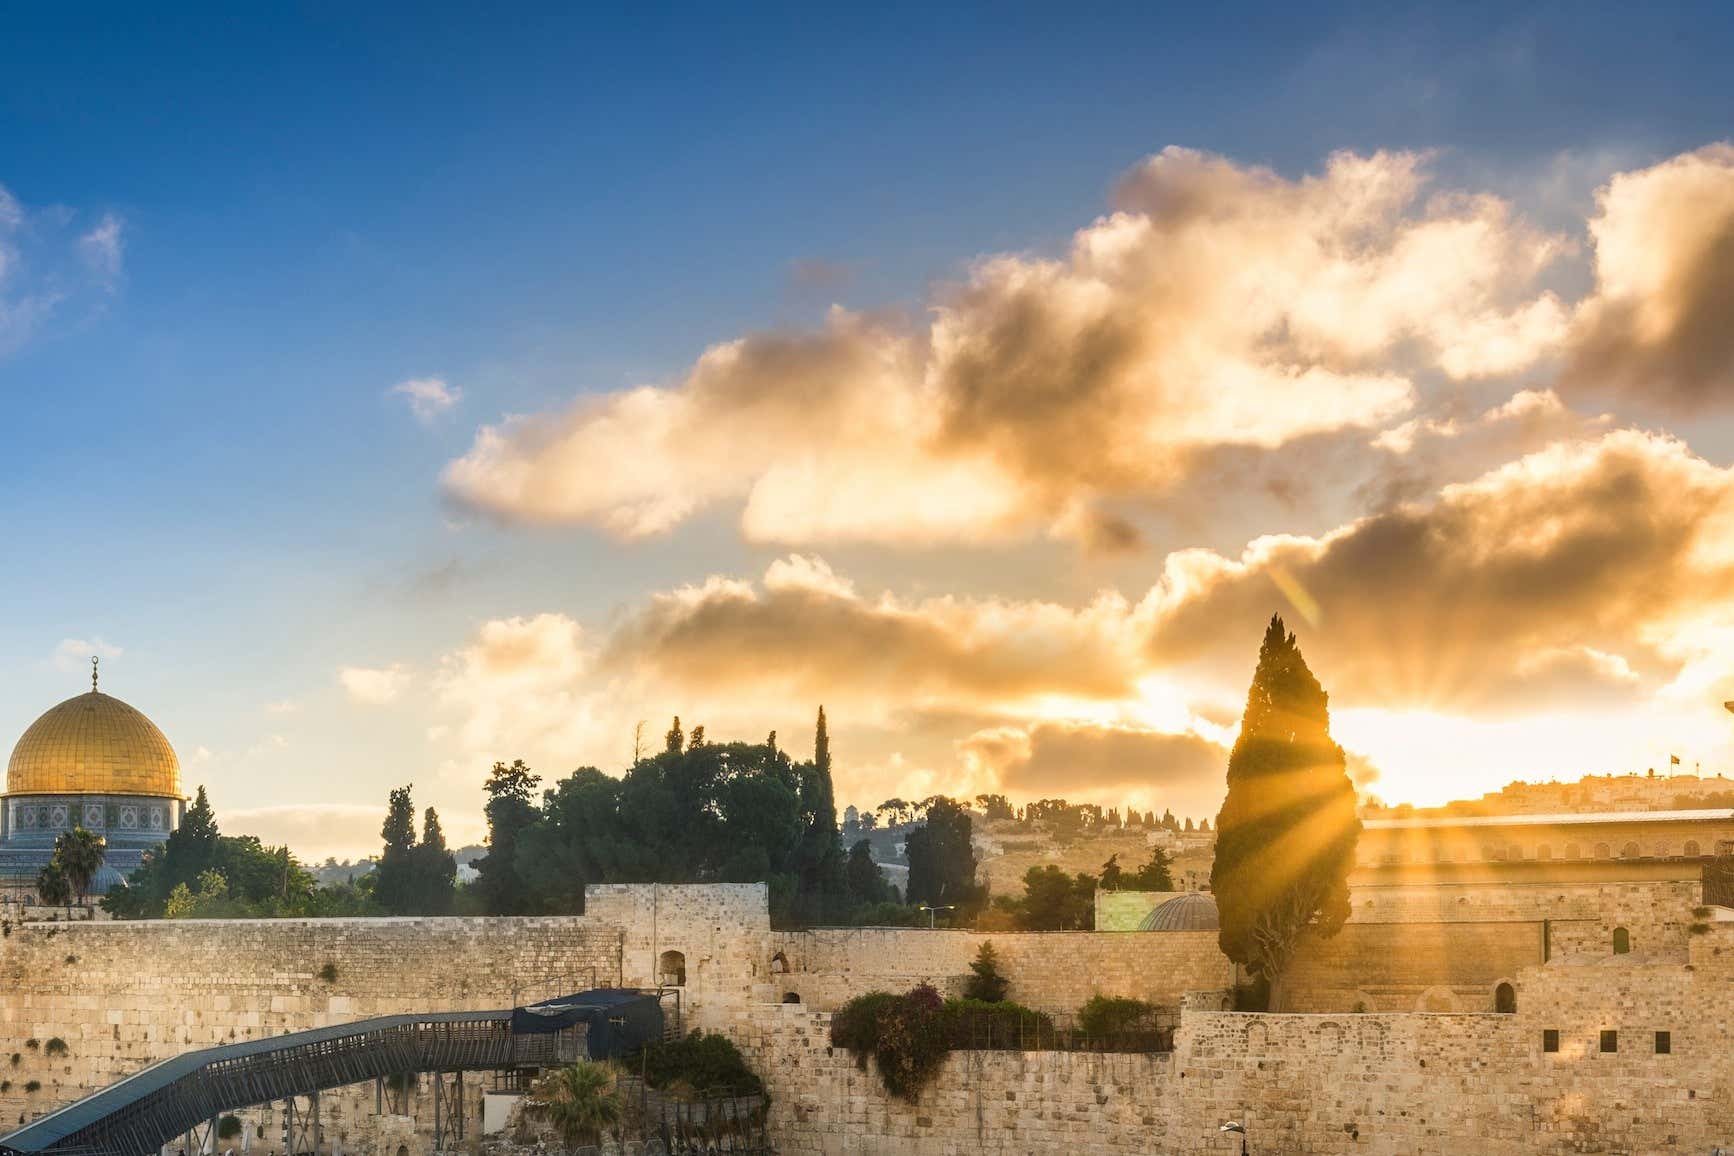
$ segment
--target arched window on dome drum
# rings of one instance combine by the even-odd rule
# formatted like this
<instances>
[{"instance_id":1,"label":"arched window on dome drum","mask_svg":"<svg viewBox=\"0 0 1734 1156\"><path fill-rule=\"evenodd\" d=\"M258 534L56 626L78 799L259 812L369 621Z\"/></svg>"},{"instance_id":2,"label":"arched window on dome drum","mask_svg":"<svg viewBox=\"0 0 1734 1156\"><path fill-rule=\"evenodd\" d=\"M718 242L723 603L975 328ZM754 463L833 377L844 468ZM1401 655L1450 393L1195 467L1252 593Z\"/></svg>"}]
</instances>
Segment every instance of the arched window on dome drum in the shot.
<instances>
[{"instance_id":1,"label":"arched window on dome drum","mask_svg":"<svg viewBox=\"0 0 1734 1156\"><path fill-rule=\"evenodd\" d=\"M1611 857L1611 849L1609 844L1605 843L1596 843L1594 850L1594 857L1598 859L1606 859Z\"/></svg>"},{"instance_id":2,"label":"arched window on dome drum","mask_svg":"<svg viewBox=\"0 0 1734 1156\"><path fill-rule=\"evenodd\" d=\"M1639 844L1635 841L1630 841L1623 845L1621 852L1621 858L1636 858L1641 857L1641 850Z\"/></svg>"},{"instance_id":3,"label":"arched window on dome drum","mask_svg":"<svg viewBox=\"0 0 1734 1156\"><path fill-rule=\"evenodd\" d=\"M1630 952L1630 935L1628 929L1624 927L1619 927L1614 929L1612 937L1613 953L1618 954L1625 954Z\"/></svg>"},{"instance_id":4,"label":"arched window on dome drum","mask_svg":"<svg viewBox=\"0 0 1734 1156\"><path fill-rule=\"evenodd\" d=\"M1494 995L1495 1011L1502 1014L1514 1014L1516 1010L1516 1000L1514 986L1508 982L1503 982L1497 985Z\"/></svg>"},{"instance_id":5,"label":"arched window on dome drum","mask_svg":"<svg viewBox=\"0 0 1734 1156\"><path fill-rule=\"evenodd\" d=\"M1566 844L1564 850L1564 858L1574 860L1581 857L1581 850L1579 844L1572 842Z\"/></svg>"},{"instance_id":6,"label":"arched window on dome drum","mask_svg":"<svg viewBox=\"0 0 1734 1156\"><path fill-rule=\"evenodd\" d=\"M1536 860L1551 860L1553 856L1552 847L1548 844L1543 843L1538 845L1536 853Z\"/></svg>"},{"instance_id":7,"label":"arched window on dome drum","mask_svg":"<svg viewBox=\"0 0 1734 1156\"><path fill-rule=\"evenodd\" d=\"M1516 844L1511 844L1507 849L1506 854L1506 858L1511 861L1520 861L1525 857L1521 846Z\"/></svg>"},{"instance_id":8,"label":"arched window on dome drum","mask_svg":"<svg viewBox=\"0 0 1734 1156\"><path fill-rule=\"evenodd\" d=\"M1701 855L1700 844L1694 840L1689 840L1684 844L1683 854L1687 857L1697 857Z\"/></svg>"}]
</instances>

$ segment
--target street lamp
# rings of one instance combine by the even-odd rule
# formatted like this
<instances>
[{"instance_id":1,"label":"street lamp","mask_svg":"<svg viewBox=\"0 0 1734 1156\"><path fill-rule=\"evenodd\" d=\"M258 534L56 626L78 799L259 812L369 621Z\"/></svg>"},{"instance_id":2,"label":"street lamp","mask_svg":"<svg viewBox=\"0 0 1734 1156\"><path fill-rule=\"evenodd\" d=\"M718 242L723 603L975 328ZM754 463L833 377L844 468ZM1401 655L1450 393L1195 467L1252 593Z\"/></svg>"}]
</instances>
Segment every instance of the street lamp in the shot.
<instances>
[{"instance_id":1,"label":"street lamp","mask_svg":"<svg viewBox=\"0 0 1734 1156\"><path fill-rule=\"evenodd\" d=\"M918 910L928 912L930 916L930 929L934 929L936 925L936 911L941 910L952 911L956 910L956 905L944 905L932 906L923 904L918 907Z\"/></svg>"},{"instance_id":2,"label":"street lamp","mask_svg":"<svg viewBox=\"0 0 1734 1156\"><path fill-rule=\"evenodd\" d=\"M1237 1133L1242 1136L1241 1149L1242 1156L1246 1156L1247 1150L1247 1131L1243 1124L1231 1121L1221 1124L1219 1128L1219 1133Z\"/></svg>"}]
</instances>

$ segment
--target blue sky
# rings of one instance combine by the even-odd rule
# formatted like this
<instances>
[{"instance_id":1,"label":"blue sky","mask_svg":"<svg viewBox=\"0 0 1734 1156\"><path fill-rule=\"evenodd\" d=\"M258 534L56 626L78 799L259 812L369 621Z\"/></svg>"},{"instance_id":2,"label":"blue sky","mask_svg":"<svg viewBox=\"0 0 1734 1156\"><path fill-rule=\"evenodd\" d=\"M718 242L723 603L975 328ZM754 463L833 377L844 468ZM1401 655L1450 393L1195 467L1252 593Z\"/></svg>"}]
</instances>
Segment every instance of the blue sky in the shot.
<instances>
[{"instance_id":1,"label":"blue sky","mask_svg":"<svg viewBox=\"0 0 1734 1156\"><path fill-rule=\"evenodd\" d=\"M885 6L845 13L806 6L650 9L305 6L273 13L214 5L127 11L14 6L0 42L0 183L25 213L1 299L54 301L0 356L0 520L9 530L0 604L0 733L14 733L82 681L52 657L65 639L108 643L111 689L155 716L224 807L377 805L390 784L411 779L457 830L474 832L479 747L450 745L468 719L455 691L434 705L440 672L487 621L558 613L598 640L654 594L719 573L751 579L802 542L751 541L727 512L626 541L590 525L525 526L481 515L441 492L440 473L503 415L560 412L577 397L678 380L708 347L750 332L811 330L832 304L915 315L987 253L1061 255L1141 158L1180 144L1298 180L1340 149L1429 151L1435 183L1504 197L1539 225L1581 232L1598 183L1727 137L1734 14L1726 5L1558 5L1377 6ZM910 549L854 540L822 549L827 564L869 592L1083 603L1104 587L1138 599L1174 548L1239 549L1254 532L1322 533L1355 511L1347 491L1298 507L1288 528L1241 515L1173 531L1136 555L1090 556L1046 538ZM905 751L889 707L860 742L878 768L924 761L943 786L945 755L984 720ZM1709 463L1728 465L1728 416L1712 405L1673 425ZM401 694L369 711L345 694L339 670L404 668ZM621 742L548 742L539 723L522 744L561 761L619 767ZM392 386L435 376L463 395L448 411L418 422ZM804 728L811 684L766 690L762 715ZM120 230L113 274L94 267L80 241L108 219ZM651 694L610 710L692 713L679 696ZM1640 396L1629 410L1648 428L1660 422ZM902 781L863 773L860 792ZM1562 283L1590 279L1567 260Z\"/></svg>"}]
</instances>

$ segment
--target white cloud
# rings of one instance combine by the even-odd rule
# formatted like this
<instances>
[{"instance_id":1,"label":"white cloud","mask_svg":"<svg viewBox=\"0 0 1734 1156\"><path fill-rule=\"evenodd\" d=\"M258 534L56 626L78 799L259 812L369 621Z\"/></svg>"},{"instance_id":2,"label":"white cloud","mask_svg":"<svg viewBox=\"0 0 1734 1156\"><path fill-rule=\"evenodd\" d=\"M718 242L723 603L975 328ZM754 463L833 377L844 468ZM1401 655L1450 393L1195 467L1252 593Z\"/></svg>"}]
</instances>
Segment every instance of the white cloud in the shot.
<instances>
[{"instance_id":1,"label":"white cloud","mask_svg":"<svg viewBox=\"0 0 1734 1156\"><path fill-rule=\"evenodd\" d=\"M738 500L744 535L762 542L983 542L1041 534L1100 542L1129 537L1104 523L1099 506L1120 497L1161 501L1211 448L1279 449L1306 437L1346 429L1375 429L1411 411L1424 377L1466 381L1525 368L1564 339L1566 308L1536 281L1569 246L1528 225L1492 195L1428 195L1422 157L1404 153L1332 156L1322 173L1296 180L1186 149L1166 149L1121 182L1114 211L1077 231L1063 260L999 254L975 263L964 282L936 294L923 325L835 310L817 332L754 334L707 349L681 381L587 398L563 413L514 418L480 430L470 452L447 467L444 486L462 505L515 522L592 524L628 538L663 533L707 507Z\"/></svg>"},{"instance_id":2,"label":"white cloud","mask_svg":"<svg viewBox=\"0 0 1734 1156\"><path fill-rule=\"evenodd\" d=\"M118 281L122 273L124 250L121 220L112 213L106 213L98 224L80 237L78 245L81 256L94 277L103 285L111 287Z\"/></svg>"},{"instance_id":3,"label":"white cloud","mask_svg":"<svg viewBox=\"0 0 1734 1156\"><path fill-rule=\"evenodd\" d=\"M123 264L123 221L111 212L82 234L71 234L72 212L59 207L33 208L25 206L0 186L0 357L19 349L54 318L82 302L95 307L117 288Z\"/></svg>"},{"instance_id":4,"label":"white cloud","mask_svg":"<svg viewBox=\"0 0 1734 1156\"><path fill-rule=\"evenodd\" d=\"M444 379L437 377L407 379L389 389L389 394L406 398L411 411L416 419L424 423L430 423L456 406L463 398L462 388L449 385Z\"/></svg>"},{"instance_id":5,"label":"white cloud","mask_svg":"<svg viewBox=\"0 0 1734 1156\"><path fill-rule=\"evenodd\" d=\"M367 705L385 705L395 700L409 684L413 677L412 672L400 663L381 668L345 667L338 672L338 679L352 701Z\"/></svg>"},{"instance_id":6,"label":"white cloud","mask_svg":"<svg viewBox=\"0 0 1734 1156\"><path fill-rule=\"evenodd\" d=\"M67 672L89 672L92 657L108 660L119 658L124 652L123 648L108 642L99 636L92 636L88 639L78 638L65 638L56 645L50 660L56 669Z\"/></svg>"},{"instance_id":7,"label":"white cloud","mask_svg":"<svg viewBox=\"0 0 1734 1156\"><path fill-rule=\"evenodd\" d=\"M300 702L292 698L287 698L267 703L264 708L265 713L272 715L290 715L299 713L302 707Z\"/></svg>"}]
</instances>

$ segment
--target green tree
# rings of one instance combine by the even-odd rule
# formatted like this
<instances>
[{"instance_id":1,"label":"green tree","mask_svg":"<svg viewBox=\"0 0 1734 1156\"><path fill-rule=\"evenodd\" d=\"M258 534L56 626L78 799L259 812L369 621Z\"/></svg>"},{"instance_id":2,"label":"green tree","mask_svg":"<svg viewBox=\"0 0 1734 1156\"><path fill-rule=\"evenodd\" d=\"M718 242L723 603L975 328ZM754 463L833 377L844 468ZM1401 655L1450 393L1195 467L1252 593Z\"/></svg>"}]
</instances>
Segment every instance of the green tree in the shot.
<instances>
[{"instance_id":1,"label":"green tree","mask_svg":"<svg viewBox=\"0 0 1734 1156\"><path fill-rule=\"evenodd\" d=\"M949 798L930 799L924 825L909 833L906 847L909 864L908 901L911 905L955 906L963 913L980 906L985 891L975 883L976 858L972 848L972 819L969 811Z\"/></svg>"},{"instance_id":2,"label":"green tree","mask_svg":"<svg viewBox=\"0 0 1734 1156\"><path fill-rule=\"evenodd\" d=\"M846 867L846 882L851 908L890 901L892 897L892 887L886 878L883 870L873 858L870 841L864 838L859 840L851 847Z\"/></svg>"},{"instance_id":3,"label":"green tree","mask_svg":"<svg viewBox=\"0 0 1734 1156\"><path fill-rule=\"evenodd\" d=\"M1123 884L1125 873L1118 863L1118 854L1114 853L1103 865L1099 878L1100 886L1106 890L1118 890Z\"/></svg>"},{"instance_id":4,"label":"green tree","mask_svg":"<svg viewBox=\"0 0 1734 1156\"><path fill-rule=\"evenodd\" d=\"M1129 890L1152 891L1174 891L1175 887L1171 872L1172 859L1168 853L1160 848L1152 848L1150 860L1135 872L1122 875L1120 886ZM1104 873L1104 885L1106 885L1106 873Z\"/></svg>"},{"instance_id":5,"label":"green tree","mask_svg":"<svg viewBox=\"0 0 1734 1156\"><path fill-rule=\"evenodd\" d=\"M106 858L106 840L98 834L80 826L62 834L56 839L52 860L57 863L81 905L85 903L90 887Z\"/></svg>"},{"instance_id":6,"label":"green tree","mask_svg":"<svg viewBox=\"0 0 1734 1156\"><path fill-rule=\"evenodd\" d=\"M489 828L488 853L474 863L479 875L475 885L487 913L497 915L526 914L534 909L534 900L516 861L520 835L539 821L540 813L530 800L540 780L520 758L509 766L497 761L484 787L488 797L484 812Z\"/></svg>"},{"instance_id":7,"label":"green tree","mask_svg":"<svg viewBox=\"0 0 1734 1156\"><path fill-rule=\"evenodd\" d=\"M413 914L417 899L415 846L417 841L414 808L411 793L413 783L389 791L387 815L382 826L383 849L376 871L374 898L390 915Z\"/></svg>"},{"instance_id":8,"label":"green tree","mask_svg":"<svg viewBox=\"0 0 1734 1156\"><path fill-rule=\"evenodd\" d=\"M1273 986L1278 983L1302 934L1310 924L1315 933L1329 937L1339 930L1349 914L1347 878L1360 828L1343 750L1329 736L1328 696L1307 665L1294 637L1274 615L1263 639L1239 734L1230 755L1226 796L1217 820L1217 840L1211 880L1221 919L1220 944L1224 953Z\"/></svg>"},{"instance_id":9,"label":"green tree","mask_svg":"<svg viewBox=\"0 0 1734 1156\"><path fill-rule=\"evenodd\" d=\"M615 1090L613 1073L606 1065L586 1061L556 1070L536 1083L529 1098L547 1117L557 1130L567 1150L600 1143L604 1132L618 1125L623 1115L623 1105Z\"/></svg>"},{"instance_id":10,"label":"green tree","mask_svg":"<svg viewBox=\"0 0 1734 1156\"><path fill-rule=\"evenodd\" d=\"M1057 866L1049 864L1028 869L1024 877L1025 893L1018 912L1020 926L1028 930L1045 931L1068 930L1092 930L1094 925L1094 894L1097 884L1096 878L1085 873L1070 875Z\"/></svg>"},{"instance_id":11,"label":"green tree","mask_svg":"<svg viewBox=\"0 0 1734 1156\"><path fill-rule=\"evenodd\" d=\"M421 839L413 850L415 914L444 915L451 912L455 896L457 866L455 858L448 848L436 810L429 806L424 815Z\"/></svg>"},{"instance_id":12,"label":"green tree","mask_svg":"<svg viewBox=\"0 0 1734 1156\"><path fill-rule=\"evenodd\" d=\"M965 984L964 999L995 1003L1005 1001L1011 983L999 970L997 952L991 941L984 941L970 965L971 977Z\"/></svg>"},{"instance_id":13,"label":"green tree","mask_svg":"<svg viewBox=\"0 0 1734 1156\"><path fill-rule=\"evenodd\" d=\"M37 887L38 896L46 906L66 906L72 902L73 888L58 860L52 860L38 872Z\"/></svg>"},{"instance_id":14,"label":"green tree","mask_svg":"<svg viewBox=\"0 0 1734 1156\"><path fill-rule=\"evenodd\" d=\"M827 722L823 706L817 709L813 762L798 768L802 833L789 867L795 875L792 913L796 921L804 923L842 919L850 903L845 860L837 823ZM774 756L774 735L771 750Z\"/></svg>"}]
</instances>

